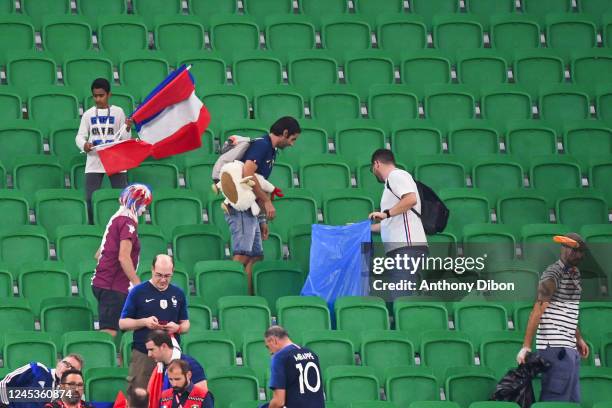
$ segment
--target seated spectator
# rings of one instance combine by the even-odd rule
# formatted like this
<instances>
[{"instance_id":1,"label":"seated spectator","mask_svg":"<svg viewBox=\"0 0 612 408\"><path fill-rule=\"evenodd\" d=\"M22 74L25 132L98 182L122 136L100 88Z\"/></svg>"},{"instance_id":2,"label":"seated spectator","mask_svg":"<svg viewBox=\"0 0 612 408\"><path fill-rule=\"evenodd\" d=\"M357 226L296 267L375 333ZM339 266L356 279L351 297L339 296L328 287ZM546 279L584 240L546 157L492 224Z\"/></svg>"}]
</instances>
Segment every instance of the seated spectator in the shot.
<instances>
[{"instance_id":1,"label":"seated spectator","mask_svg":"<svg viewBox=\"0 0 612 408\"><path fill-rule=\"evenodd\" d=\"M195 408L214 408L214 399L211 393L204 389L192 383L192 375L191 368L188 362L184 360L174 360L167 366L167 376L172 388L167 389L162 392L160 400L160 408L180 408L184 407Z\"/></svg>"},{"instance_id":2,"label":"seated spectator","mask_svg":"<svg viewBox=\"0 0 612 408\"><path fill-rule=\"evenodd\" d=\"M81 371L74 369L70 369L63 372L59 388L62 393L61 398L55 400L46 404L44 408L93 408L93 405L87 402L83 399L84 395L84 380Z\"/></svg>"}]
</instances>

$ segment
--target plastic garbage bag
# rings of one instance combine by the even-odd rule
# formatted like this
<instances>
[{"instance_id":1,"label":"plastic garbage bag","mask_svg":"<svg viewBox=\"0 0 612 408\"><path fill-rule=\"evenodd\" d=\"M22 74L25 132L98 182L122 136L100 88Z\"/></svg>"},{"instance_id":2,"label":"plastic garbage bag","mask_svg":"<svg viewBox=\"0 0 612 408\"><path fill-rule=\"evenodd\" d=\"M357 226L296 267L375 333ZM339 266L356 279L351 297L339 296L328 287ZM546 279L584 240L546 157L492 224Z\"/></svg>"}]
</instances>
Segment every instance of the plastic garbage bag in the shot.
<instances>
[{"instance_id":1,"label":"plastic garbage bag","mask_svg":"<svg viewBox=\"0 0 612 408\"><path fill-rule=\"evenodd\" d=\"M342 296L362 296L367 294L368 286L368 278L369 252L362 254L362 248L370 249L371 236L370 221L364 221L359 223L344 226L312 225L312 232L310 258L310 271L303 288L301 294L305 296L319 296L327 300L328 304L333 304L336 298Z\"/></svg>"},{"instance_id":2,"label":"plastic garbage bag","mask_svg":"<svg viewBox=\"0 0 612 408\"><path fill-rule=\"evenodd\" d=\"M491 400L496 401L504 401L515 402L523 408L528 408L536 401L532 385L532 379L544 371L550 368L550 364L546 360L534 353L528 353L526 357L526 362L520 365L516 368L508 371L497 385Z\"/></svg>"}]
</instances>

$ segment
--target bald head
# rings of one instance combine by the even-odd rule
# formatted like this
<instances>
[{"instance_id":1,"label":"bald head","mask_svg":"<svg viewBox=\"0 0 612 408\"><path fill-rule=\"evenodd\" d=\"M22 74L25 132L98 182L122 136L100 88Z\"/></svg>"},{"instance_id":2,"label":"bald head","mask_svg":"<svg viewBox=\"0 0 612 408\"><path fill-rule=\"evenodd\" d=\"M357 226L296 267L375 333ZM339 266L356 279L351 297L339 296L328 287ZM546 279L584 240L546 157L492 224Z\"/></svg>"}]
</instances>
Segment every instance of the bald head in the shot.
<instances>
[{"instance_id":1,"label":"bald head","mask_svg":"<svg viewBox=\"0 0 612 408\"><path fill-rule=\"evenodd\" d=\"M163 291L167 289L170 283L173 274L173 270L174 266L172 257L165 254L160 254L154 257L152 268L152 277L151 282L158 290Z\"/></svg>"}]
</instances>

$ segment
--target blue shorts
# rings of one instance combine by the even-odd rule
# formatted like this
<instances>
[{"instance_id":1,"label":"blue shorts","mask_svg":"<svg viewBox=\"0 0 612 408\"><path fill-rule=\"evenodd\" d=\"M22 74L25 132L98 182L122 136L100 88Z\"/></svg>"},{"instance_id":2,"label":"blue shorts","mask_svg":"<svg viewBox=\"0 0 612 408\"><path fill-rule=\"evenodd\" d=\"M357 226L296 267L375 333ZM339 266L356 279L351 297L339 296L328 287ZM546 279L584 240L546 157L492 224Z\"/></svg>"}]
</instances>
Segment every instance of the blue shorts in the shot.
<instances>
[{"instance_id":1,"label":"blue shorts","mask_svg":"<svg viewBox=\"0 0 612 408\"><path fill-rule=\"evenodd\" d=\"M263 257L263 247L261 233L258 218L252 215L251 210L242 211L238 211L228 206L229 213L225 214L225 218L230 230L232 243L232 249L233 255L243 255L251 257Z\"/></svg>"},{"instance_id":2,"label":"blue shorts","mask_svg":"<svg viewBox=\"0 0 612 408\"><path fill-rule=\"evenodd\" d=\"M542 385L540 401L551 401L580 402L580 387L579 382L580 356L577 350L572 348L548 347L544 349L537 350L537 353L551 364L550 368L542 374Z\"/></svg>"}]
</instances>

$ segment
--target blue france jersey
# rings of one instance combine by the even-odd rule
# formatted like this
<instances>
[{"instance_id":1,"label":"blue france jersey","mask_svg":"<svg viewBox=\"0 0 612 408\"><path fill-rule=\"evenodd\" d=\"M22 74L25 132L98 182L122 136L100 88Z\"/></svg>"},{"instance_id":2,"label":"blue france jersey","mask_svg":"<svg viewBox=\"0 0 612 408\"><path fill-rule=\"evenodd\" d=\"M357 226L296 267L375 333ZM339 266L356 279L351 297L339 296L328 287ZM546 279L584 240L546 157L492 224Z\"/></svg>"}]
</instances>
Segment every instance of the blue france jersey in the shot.
<instances>
[{"instance_id":1,"label":"blue france jersey","mask_svg":"<svg viewBox=\"0 0 612 408\"><path fill-rule=\"evenodd\" d=\"M241 160L243 162L250 160L257 164L257 168L256 173L259 174L266 179L268 179L272 170L276 156L276 148L272 145L271 136L267 135L263 137L253 140Z\"/></svg>"},{"instance_id":2,"label":"blue france jersey","mask_svg":"<svg viewBox=\"0 0 612 408\"><path fill-rule=\"evenodd\" d=\"M324 408L324 403L323 382L318 357L310 350L294 344L290 344L273 355L271 363L271 375L269 387L272 389L284 389L286 392L286 399L285 404L286 408Z\"/></svg>"}]
</instances>

